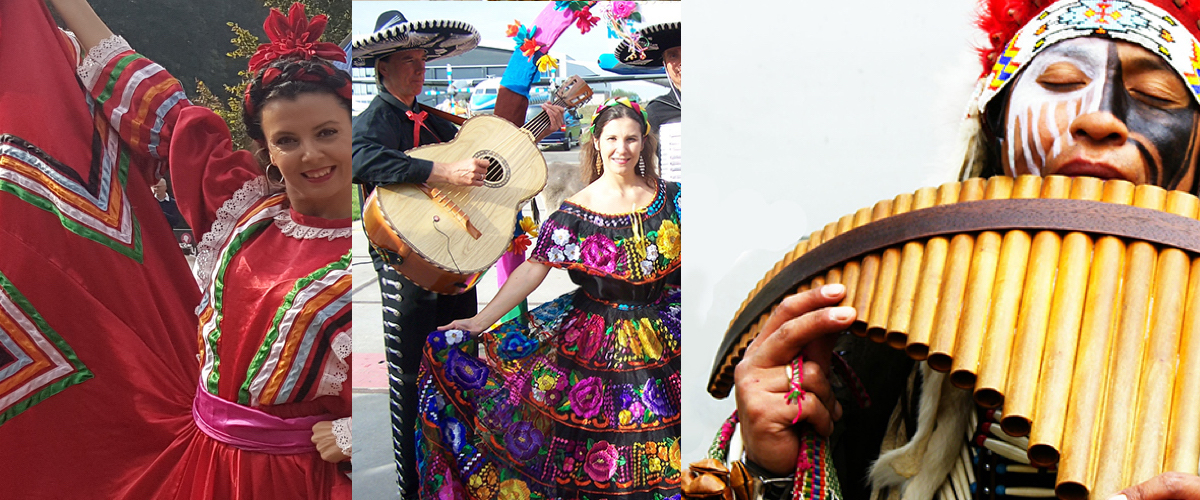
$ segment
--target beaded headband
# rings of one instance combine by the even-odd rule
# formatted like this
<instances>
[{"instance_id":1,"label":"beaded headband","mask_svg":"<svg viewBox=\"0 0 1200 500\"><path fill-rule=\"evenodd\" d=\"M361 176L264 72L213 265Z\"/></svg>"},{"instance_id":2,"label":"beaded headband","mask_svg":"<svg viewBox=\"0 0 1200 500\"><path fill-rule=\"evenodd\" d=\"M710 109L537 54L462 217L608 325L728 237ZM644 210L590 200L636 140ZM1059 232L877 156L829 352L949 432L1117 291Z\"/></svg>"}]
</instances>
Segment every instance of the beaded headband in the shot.
<instances>
[{"instance_id":1,"label":"beaded headband","mask_svg":"<svg viewBox=\"0 0 1200 500\"><path fill-rule=\"evenodd\" d=\"M606 101L598 108L594 114L595 117L599 117L601 113L610 108L617 105L622 105L632 109L640 114L643 120L642 125L648 134L650 127L647 112L636 102L632 102L626 97L618 97L616 98L611 98ZM595 119L593 119L593 123L591 129L591 134L594 139L597 133Z\"/></svg>"},{"instance_id":2,"label":"beaded headband","mask_svg":"<svg viewBox=\"0 0 1200 500\"><path fill-rule=\"evenodd\" d=\"M985 0L984 11L977 24L988 34L989 45L980 50L984 71L970 112L982 112L986 105L1008 83L1042 50L1058 42L1077 37L1097 36L1130 42L1141 46L1163 58L1183 79L1194 99L1200 102L1200 44L1197 39L1200 28L1200 3L1181 0Z\"/></svg>"}]
</instances>

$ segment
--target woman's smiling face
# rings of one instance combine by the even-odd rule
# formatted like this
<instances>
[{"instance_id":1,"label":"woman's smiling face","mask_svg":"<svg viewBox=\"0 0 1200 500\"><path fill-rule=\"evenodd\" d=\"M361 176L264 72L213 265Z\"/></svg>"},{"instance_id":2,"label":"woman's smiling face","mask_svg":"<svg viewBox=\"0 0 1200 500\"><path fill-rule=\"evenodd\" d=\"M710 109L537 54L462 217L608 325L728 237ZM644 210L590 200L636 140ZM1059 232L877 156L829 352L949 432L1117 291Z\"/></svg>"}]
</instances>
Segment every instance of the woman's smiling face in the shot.
<instances>
[{"instance_id":1,"label":"woman's smiling face","mask_svg":"<svg viewBox=\"0 0 1200 500\"><path fill-rule=\"evenodd\" d=\"M638 163L641 154L643 142L642 124L628 117L621 117L611 120L605 124L598 137L594 142L600 153L604 168L606 173L622 174L626 172L632 172Z\"/></svg>"},{"instance_id":2,"label":"woman's smiling face","mask_svg":"<svg viewBox=\"0 0 1200 500\"><path fill-rule=\"evenodd\" d=\"M271 162L281 171L292 207L302 214L336 218L343 212L349 213L351 182L351 126L350 113L334 95L321 92L307 92L293 98L278 98L268 101L262 109L262 126Z\"/></svg>"},{"instance_id":3,"label":"woman's smiling face","mask_svg":"<svg viewBox=\"0 0 1200 500\"><path fill-rule=\"evenodd\" d=\"M1139 184L1153 184L1172 189L1193 190L1197 158L1197 122L1200 110L1183 81L1162 58L1135 44L1096 37L1083 37L1059 42L1032 59L1013 86L1004 113L1004 122L999 131L1002 163L1007 174L1086 175L1104 178L1120 178Z\"/></svg>"}]
</instances>

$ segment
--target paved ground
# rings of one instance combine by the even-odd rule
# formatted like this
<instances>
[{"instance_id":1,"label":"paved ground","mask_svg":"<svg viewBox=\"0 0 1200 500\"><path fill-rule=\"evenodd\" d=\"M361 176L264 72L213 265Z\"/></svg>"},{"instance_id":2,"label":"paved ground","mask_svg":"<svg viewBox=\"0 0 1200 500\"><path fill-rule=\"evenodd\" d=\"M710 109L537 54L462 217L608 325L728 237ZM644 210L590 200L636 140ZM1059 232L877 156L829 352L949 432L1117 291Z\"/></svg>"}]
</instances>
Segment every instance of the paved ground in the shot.
<instances>
[{"instance_id":1,"label":"paved ground","mask_svg":"<svg viewBox=\"0 0 1200 500\"><path fill-rule=\"evenodd\" d=\"M400 498L395 483L395 472L392 455L387 395L387 376L383 343L381 305L377 277L367 252L368 240L357 224L353 240L352 268L354 284L353 302L354 340L353 370L354 412L354 495L356 499L391 500ZM541 286L529 296L530 308L553 299L575 288L566 272L553 270ZM478 286L479 308L483 307L498 292L495 270L488 272ZM546 152L547 161L568 161L577 163L578 147L569 152ZM543 219L549 214L546 203L538 197Z\"/></svg>"}]
</instances>

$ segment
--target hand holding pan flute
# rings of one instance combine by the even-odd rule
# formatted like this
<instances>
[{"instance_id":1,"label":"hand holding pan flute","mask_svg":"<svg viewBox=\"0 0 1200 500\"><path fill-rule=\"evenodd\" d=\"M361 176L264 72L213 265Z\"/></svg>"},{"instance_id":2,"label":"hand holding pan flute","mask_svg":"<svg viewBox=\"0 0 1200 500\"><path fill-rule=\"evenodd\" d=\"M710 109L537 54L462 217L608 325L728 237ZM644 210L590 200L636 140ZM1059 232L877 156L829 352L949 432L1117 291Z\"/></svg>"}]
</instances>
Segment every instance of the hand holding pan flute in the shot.
<instances>
[{"instance_id":1,"label":"hand holding pan flute","mask_svg":"<svg viewBox=\"0 0 1200 500\"><path fill-rule=\"evenodd\" d=\"M1122 491L1110 500L1180 500L1200 498L1200 476L1175 472L1167 472L1143 483L1133 486Z\"/></svg>"},{"instance_id":2,"label":"hand holding pan flute","mask_svg":"<svg viewBox=\"0 0 1200 500\"><path fill-rule=\"evenodd\" d=\"M842 408L835 398L827 376L837 334L846 330L857 316L853 307L835 307L845 294L845 286L838 284L831 284L788 297L777 307L759 335L747 348L744 359L737 365L734 375L738 411L747 458L771 472L786 476L795 468L800 448L799 428L794 426L797 407L784 403L790 388L789 366L798 355L803 355L803 381L801 386L805 393L800 403L800 422L805 422L824 437L832 433L835 423L842 415Z\"/></svg>"}]
</instances>

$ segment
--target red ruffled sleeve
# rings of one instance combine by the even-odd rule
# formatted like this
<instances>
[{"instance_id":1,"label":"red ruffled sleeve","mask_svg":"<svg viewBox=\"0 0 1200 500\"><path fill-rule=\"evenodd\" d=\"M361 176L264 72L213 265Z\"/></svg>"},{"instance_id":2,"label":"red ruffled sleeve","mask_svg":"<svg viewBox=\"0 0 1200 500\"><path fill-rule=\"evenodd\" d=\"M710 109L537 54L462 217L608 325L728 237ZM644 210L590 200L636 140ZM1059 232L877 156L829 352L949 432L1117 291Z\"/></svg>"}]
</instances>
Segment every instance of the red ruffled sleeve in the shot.
<instances>
[{"instance_id":1,"label":"red ruffled sleeve","mask_svg":"<svg viewBox=\"0 0 1200 500\"><path fill-rule=\"evenodd\" d=\"M163 68L133 51L118 37L111 37L91 50L80 71L86 73L99 69L95 75L82 75L91 95L95 100L101 114L118 133L135 155L146 155L160 162L167 159L172 133L180 111L191 105L178 81Z\"/></svg>"},{"instance_id":2,"label":"red ruffled sleeve","mask_svg":"<svg viewBox=\"0 0 1200 500\"><path fill-rule=\"evenodd\" d=\"M212 111L200 106L192 106L183 110L180 114L169 160L174 191L181 212L198 238L207 233L216 217L217 210L242 187L260 175L256 161L247 150L232 150L232 139L226 123Z\"/></svg>"},{"instance_id":3,"label":"red ruffled sleeve","mask_svg":"<svg viewBox=\"0 0 1200 500\"><path fill-rule=\"evenodd\" d=\"M191 104L178 81L162 67L129 49L120 37L112 37L92 49L82 71L96 71L96 75L81 75L102 114L134 154L147 156L160 164L169 164L173 189L179 209L197 237L202 237L212 225L217 209L247 182L260 175L256 160L248 151L233 151L231 135L225 122L209 109Z\"/></svg>"}]
</instances>

